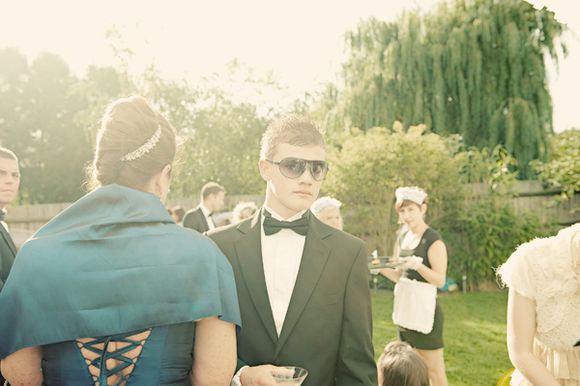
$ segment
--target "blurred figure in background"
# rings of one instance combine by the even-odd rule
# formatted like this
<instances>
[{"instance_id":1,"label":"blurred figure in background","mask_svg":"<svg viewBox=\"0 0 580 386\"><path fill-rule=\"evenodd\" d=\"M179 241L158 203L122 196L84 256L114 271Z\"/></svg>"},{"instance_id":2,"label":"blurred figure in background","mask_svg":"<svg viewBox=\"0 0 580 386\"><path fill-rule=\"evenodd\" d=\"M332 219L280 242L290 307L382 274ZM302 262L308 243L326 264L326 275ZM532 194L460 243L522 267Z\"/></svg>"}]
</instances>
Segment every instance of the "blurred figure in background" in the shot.
<instances>
[{"instance_id":1,"label":"blurred figure in background","mask_svg":"<svg viewBox=\"0 0 580 386\"><path fill-rule=\"evenodd\" d=\"M311 206L311 210L320 221L339 230L343 230L343 217L342 219L340 208L343 204L338 200L329 196L325 196L316 200Z\"/></svg>"},{"instance_id":2,"label":"blurred figure in background","mask_svg":"<svg viewBox=\"0 0 580 386\"><path fill-rule=\"evenodd\" d=\"M185 214L185 210L180 206L173 206L175 207L171 208L172 212L172 216L175 221L177 225L183 225L183 218Z\"/></svg>"},{"instance_id":3,"label":"blurred figure in background","mask_svg":"<svg viewBox=\"0 0 580 386\"><path fill-rule=\"evenodd\" d=\"M233 211L232 219L232 223L235 224L240 222L250 217L257 211L257 205L253 202L242 202L244 201L238 203L235 207Z\"/></svg>"},{"instance_id":4,"label":"blurred figure in background","mask_svg":"<svg viewBox=\"0 0 580 386\"><path fill-rule=\"evenodd\" d=\"M201 191L200 204L195 208L186 213L183 219L183 226L197 231L203 233L216 227L212 217L213 213L220 211L224 207L225 195L225 188L222 186L214 182L209 182L203 186Z\"/></svg>"},{"instance_id":5,"label":"blurred figure in background","mask_svg":"<svg viewBox=\"0 0 580 386\"><path fill-rule=\"evenodd\" d=\"M20 175L18 159L12 151L6 148L0 147L0 292L11 270L16 253L16 247L11 236L8 231L8 227L4 221L6 213L5 207L14 200L18 192L20 181Z\"/></svg>"},{"instance_id":6,"label":"blurred figure in background","mask_svg":"<svg viewBox=\"0 0 580 386\"><path fill-rule=\"evenodd\" d=\"M0 147L0 291L1 291L12 267L17 250L11 235L9 234L7 225L4 220L6 213L5 207L14 200L18 192L20 181L20 175L18 159L12 151L6 148ZM0 385L3 385L5 380L0 373Z\"/></svg>"}]
</instances>

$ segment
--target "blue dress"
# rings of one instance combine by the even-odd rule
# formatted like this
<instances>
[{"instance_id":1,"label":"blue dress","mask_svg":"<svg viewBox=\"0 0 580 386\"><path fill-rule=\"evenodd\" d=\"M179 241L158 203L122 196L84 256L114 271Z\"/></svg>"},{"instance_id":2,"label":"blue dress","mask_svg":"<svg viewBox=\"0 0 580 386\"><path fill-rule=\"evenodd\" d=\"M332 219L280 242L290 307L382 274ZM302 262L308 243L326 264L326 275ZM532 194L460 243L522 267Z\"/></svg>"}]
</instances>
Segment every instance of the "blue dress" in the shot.
<instances>
[{"instance_id":1,"label":"blue dress","mask_svg":"<svg viewBox=\"0 0 580 386\"><path fill-rule=\"evenodd\" d=\"M119 380L118 385L189 385L189 374L194 356L195 321L205 317L214 316L240 326L240 317L232 269L226 258L209 238L175 224L156 195L113 184L98 189L82 198L43 227L21 248L10 275L0 295L0 359L26 347L42 346L44 384L61 386L106 385L109 375ZM147 335L146 339L135 340L138 333Z\"/></svg>"}]
</instances>

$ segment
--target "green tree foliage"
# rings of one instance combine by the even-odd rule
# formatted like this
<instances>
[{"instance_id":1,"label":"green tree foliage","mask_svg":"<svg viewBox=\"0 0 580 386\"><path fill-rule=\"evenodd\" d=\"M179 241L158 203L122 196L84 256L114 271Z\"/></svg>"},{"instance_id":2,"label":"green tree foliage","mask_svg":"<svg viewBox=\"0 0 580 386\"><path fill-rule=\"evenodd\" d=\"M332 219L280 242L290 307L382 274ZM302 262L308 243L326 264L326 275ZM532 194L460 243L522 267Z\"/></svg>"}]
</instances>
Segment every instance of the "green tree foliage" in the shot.
<instances>
[{"instance_id":1,"label":"green tree foliage","mask_svg":"<svg viewBox=\"0 0 580 386\"><path fill-rule=\"evenodd\" d=\"M0 145L13 149L20 157L23 178L20 199L24 203L70 202L84 194L85 167L91 159L101 118L107 105L117 98L137 94L145 96L165 114L177 130L182 145L174 179L173 197L196 197L202 185L209 180L219 181L233 194L254 194L262 191L263 184L257 172L259 141L269 119L252 104L233 101L233 96L211 83L193 86L184 81L164 78L154 66L150 66L141 76L130 76L123 64L120 68L91 66L80 80L71 74L67 64L55 54L41 54L29 65L28 59L15 49L0 49ZM255 77L247 79L254 89L270 86Z\"/></svg>"},{"instance_id":2,"label":"green tree foliage","mask_svg":"<svg viewBox=\"0 0 580 386\"><path fill-rule=\"evenodd\" d=\"M84 128L73 120L77 112L82 106L79 100L73 97L70 91L77 80L70 72L68 65L58 56L51 54L41 54L28 66L27 60L18 51L11 49L0 50L0 62L7 64L0 69L0 116L4 118L0 122L0 140L3 145L13 149L19 156L22 166L22 179L21 196L27 202L57 202L68 201L79 196L83 176L82 167L90 157L90 147Z\"/></svg>"},{"instance_id":3,"label":"green tree foliage","mask_svg":"<svg viewBox=\"0 0 580 386\"><path fill-rule=\"evenodd\" d=\"M556 187L562 189L561 199L567 200L580 191L580 129L572 129L563 132L553 137L551 143L553 157L550 162L544 163L537 161L532 165L538 172L540 178L550 186ZM575 210L580 210L580 208L575 208Z\"/></svg>"},{"instance_id":4,"label":"green tree foliage","mask_svg":"<svg viewBox=\"0 0 580 386\"><path fill-rule=\"evenodd\" d=\"M502 264L518 245L536 237L546 235L551 229L550 224L541 224L535 216L516 213L511 204L513 196L513 184L516 180L516 173L512 171L515 161L502 146L497 146L491 150L486 148L480 149L471 147L458 152L455 156L461 175L462 183L467 184L463 190L464 198L456 217L444 223L442 231L450 253L449 265L448 269L450 276L458 278L465 274L470 288L476 288L480 283L493 282L495 278L495 268Z\"/></svg>"},{"instance_id":5,"label":"green tree foliage","mask_svg":"<svg viewBox=\"0 0 580 386\"><path fill-rule=\"evenodd\" d=\"M255 106L248 104L236 104L215 94L211 103L205 108L197 111L194 115L190 126L181 132L184 142L179 151L178 161L176 174L172 183L172 197L186 197L197 196L202 186L209 181L215 181L225 186L228 192L235 194L256 194L262 192L264 183L258 172L258 165L260 138L268 122L257 114Z\"/></svg>"},{"instance_id":6,"label":"green tree foliage","mask_svg":"<svg viewBox=\"0 0 580 386\"><path fill-rule=\"evenodd\" d=\"M330 151L331 170L323 188L344 203L345 230L364 238L370 250L377 248L382 255L390 255L397 228L398 217L394 209L394 191L398 186L416 185L425 189L429 195L429 205L426 222L441 232L448 248L449 258L448 275L458 280L466 273L470 285L474 287L480 283L494 280L494 267L498 267L518 245L525 241L543 234L544 226L535 217L517 215L510 206L511 185L515 180L515 173L511 171L514 161L503 148L497 147L492 150L464 146L457 136L446 137L426 132L423 124L405 129L396 121L392 130L378 127L370 129L365 132L355 129L351 133L342 135L335 148Z\"/></svg>"},{"instance_id":7,"label":"green tree foliage","mask_svg":"<svg viewBox=\"0 0 580 386\"><path fill-rule=\"evenodd\" d=\"M410 127L406 132L398 121L392 130L377 127L364 132L358 131L343 137L339 148L330 152L331 169L324 188L343 202L346 215L345 228L348 232L363 236L367 241L370 250L378 248L381 254L390 255L395 233L398 227L396 214L394 208L394 190L400 186L420 186L429 193L429 206L428 217L430 222L436 224L445 221L445 217L453 217L461 196L458 168L445 140L437 134L425 133L425 126Z\"/></svg>"},{"instance_id":8,"label":"green tree foliage","mask_svg":"<svg viewBox=\"0 0 580 386\"><path fill-rule=\"evenodd\" d=\"M559 40L564 28L547 9L538 10L524 0L457 0L452 3L443 2L433 13L422 15L417 12L407 12L396 22L388 23L373 19L361 23L356 31L347 34L347 47L350 56L343 67L344 88L338 96L326 93L322 95L321 108L327 124L337 126L332 128L355 127L366 129L376 126L390 127L397 120L406 125L426 124L429 129L440 134L461 134L467 145L492 148L501 143L517 160L521 176L530 175L529 160L548 158L547 140L552 131L552 107L546 81L545 57L557 60L560 47L566 53L565 47ZM329 107L329 98L334 103Z\"/></svg>"},{"instance_id":9,"label":"green tree foliage","mask_svg":"<svg viewBox=\"0 0 580 386\"><path fill-rule=\"evenodd\" d=\"M149 96L169 118L178 131L181 143L178 154L178 160L172 183L171 197L197 197L202 186L209 181L215 181L221 184L232 194L256 194L262 192L264 184L258 172L259 149L261 136L269 122L268 113L260 113L257 105L236 100L228 88L237 85L246 92L260 93L270 87L277 87L269 77L263 78L253 73L253 69L244 67L236 62L231 62L224 80L215 76L204 79L194 86L182 81L165 79L152 67L147 71L141 84L142 94Z\"/></svg>"}]
</instances>

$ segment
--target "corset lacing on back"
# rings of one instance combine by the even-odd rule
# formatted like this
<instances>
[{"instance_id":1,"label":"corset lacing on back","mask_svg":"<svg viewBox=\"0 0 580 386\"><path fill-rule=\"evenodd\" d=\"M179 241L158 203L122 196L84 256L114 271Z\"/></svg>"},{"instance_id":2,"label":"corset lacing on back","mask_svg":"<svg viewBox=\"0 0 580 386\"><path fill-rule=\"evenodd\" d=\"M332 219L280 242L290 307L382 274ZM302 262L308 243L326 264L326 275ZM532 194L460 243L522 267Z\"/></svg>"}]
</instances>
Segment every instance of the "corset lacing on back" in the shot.
<instances>
[{"instance_id":1,"label":"corset lacing on back","mask_svg":"<svg viewBox=\"0 0 580 386\"><path fill-rule=\"evenodd\" d=\"M123 386L127 384L134 369L144 346L152 330L150 329L140 331L95 338L89 338L77 339L76 343L84 359L95 386Z\"/></svg>"}]
</instances>

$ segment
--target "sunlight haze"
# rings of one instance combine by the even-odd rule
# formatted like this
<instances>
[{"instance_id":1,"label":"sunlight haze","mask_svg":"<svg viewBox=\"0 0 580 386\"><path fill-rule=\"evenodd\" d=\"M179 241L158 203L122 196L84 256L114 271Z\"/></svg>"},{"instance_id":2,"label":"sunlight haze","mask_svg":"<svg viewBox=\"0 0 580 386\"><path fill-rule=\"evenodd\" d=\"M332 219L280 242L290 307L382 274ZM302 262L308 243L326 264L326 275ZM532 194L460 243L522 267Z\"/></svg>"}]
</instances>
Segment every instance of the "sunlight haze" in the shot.
<instances>
[{"instance_id":1,"label":"sunlight haze","mask_svg":"<svg viewBox=\"0 0 580 386\"><path fill-rule=\"evenodd\" d=\"M243 2L227 1L202 2L184 1L151 2L103 0L99 2L55 0L48 2L19 1L3 3L0 19L0 48L16 47L32 61L40 52L51 52L60 55L77 75L82 76L88 64L115 65L119 64L111 47L129 48L133 53L128 59L130 73L138 73L152 63L167 77L184 78L192 82L215 73L225 73L227 64L235 59L260 73L270 73L286 89L270 98L280 98L282 103L288 103L306 93L318 91L324 83L337 80L337 74L344 59L344 33L357 27L358 21L371 17L388 21L395 20L404 9L418 8L425 12L439 2L434 0L398 1L382 1L366 0L354 2L308 1L301 0L292 2L249 0ZM551 71L550 84L554 105L554 126L556 131L580 126L580 116L576 113L577 90L580 85L577 70L580 66L580 43L577 35L566 38L570 53L568 58L560 63L559 72ZM580 30L580 12L576 12L577 3L563 0L549 1L533 0L535 7L545 6L556 12L557 18L576 32ZM107 39L105 33L113 27L121 34L119 39Z\"/></svg>"}]
</instances>

